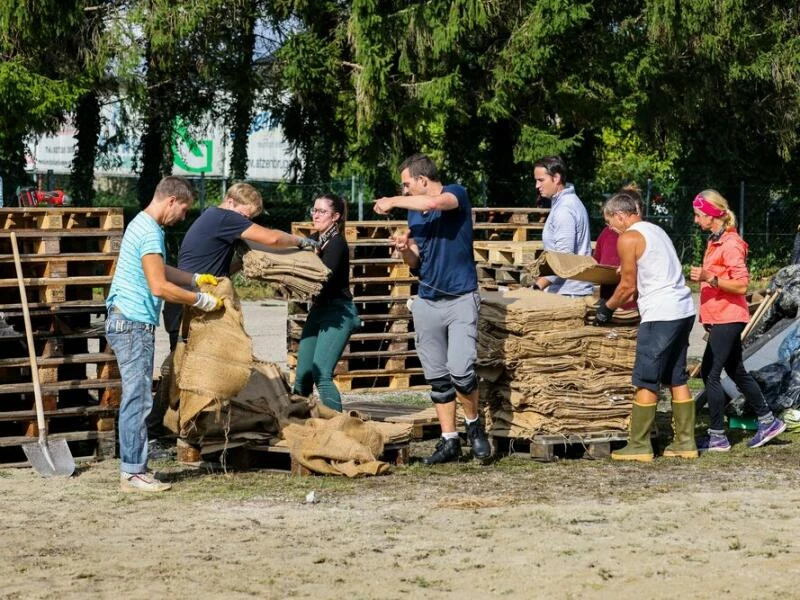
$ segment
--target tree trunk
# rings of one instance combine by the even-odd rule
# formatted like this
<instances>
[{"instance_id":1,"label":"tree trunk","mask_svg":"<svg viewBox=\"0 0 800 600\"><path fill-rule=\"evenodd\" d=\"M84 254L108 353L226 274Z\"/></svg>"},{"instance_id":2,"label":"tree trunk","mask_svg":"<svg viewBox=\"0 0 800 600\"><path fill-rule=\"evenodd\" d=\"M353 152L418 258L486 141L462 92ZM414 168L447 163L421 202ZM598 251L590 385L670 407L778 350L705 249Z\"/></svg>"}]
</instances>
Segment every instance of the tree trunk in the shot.
<instances>
[{"instance_id":1,"label":"tree trunk","mask_svg":"<svg viewBox=\"0 0 800 600\"><path fill-rule=\"evenodd\" d=\"M81 97L78 102L76 111L75 126L77 130L75 137L76 141L76 148L71 171L71 189L73 197L73 204L81 206L91 206L95 195L94 190L94 172L98 140L100 132L100 107L98 97L95 92L89 92Z\"/></svg>"},{"instance_id":2,"label":"tree trunk","mask_svg":"<svg viewBox=\"0 0 800 600\"><path fill-rule=\"evenodd\" d=\"M16 187L26 185L28 179L24 169L24 145L22 135L10 135L8 136L0 136L0 175L3 179L3 202L4 206L17 206L16 191Z\"/></svg>"},{"instance_id":3,"label":"tree trunk","mask_svg":"<svg viewBox=\"0 0 800 600\"><path fill-rule=\"evenodd\" d=\"M232 85L234 100L232 124L232 147L230 161L231 177L236 180L243 180L247 177L248 157L248 135L252 119L254 92L257 86L254 80L253 57L255 42L255 19L253 10L249 10L242 23L242 34L239 47L239 63Z\"/></svg>"}]
</instances>

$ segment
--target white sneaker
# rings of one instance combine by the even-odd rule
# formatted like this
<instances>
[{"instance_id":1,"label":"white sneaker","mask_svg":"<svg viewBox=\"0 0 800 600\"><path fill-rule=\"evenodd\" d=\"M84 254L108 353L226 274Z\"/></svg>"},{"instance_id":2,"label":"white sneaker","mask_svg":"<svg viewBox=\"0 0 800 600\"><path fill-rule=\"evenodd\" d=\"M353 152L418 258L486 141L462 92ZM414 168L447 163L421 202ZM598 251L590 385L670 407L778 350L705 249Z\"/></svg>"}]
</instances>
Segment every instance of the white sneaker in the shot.
<instances>
[{"instance_id":1,"label":"white sneaker","mask_svg":"<svg viewBox=\"0 0 800 600\"><path fill-rule=\"evenodd\" d=\"M160 481L155 478L152 473L139 473L135 474L120 472L120 488L122 492L162 492L170 489L172 485Z\"/></svg>"}]
</instances>

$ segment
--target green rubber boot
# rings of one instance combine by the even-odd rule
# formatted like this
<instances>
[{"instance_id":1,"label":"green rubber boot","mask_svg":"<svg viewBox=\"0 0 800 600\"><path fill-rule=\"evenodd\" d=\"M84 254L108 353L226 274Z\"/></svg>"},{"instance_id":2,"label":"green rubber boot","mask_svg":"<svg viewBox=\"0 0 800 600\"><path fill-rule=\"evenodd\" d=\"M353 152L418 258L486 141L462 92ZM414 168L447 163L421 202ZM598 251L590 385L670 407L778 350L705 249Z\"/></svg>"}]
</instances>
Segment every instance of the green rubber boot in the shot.
<instances>
[{"instance_id":1,"label":"green rubber boot","mask_svg":"<svg viewBox=\"0 0 800 600\"><path fill-rule=\"evenodd\" d=\"M625 447L611 453L611 459L616 460L651 462L654 458L653 451L650 439L650 433L656 414L656 405L641 405L633 402L629 434L629 441Z\"/></svg>"},{"instance_id":2,"label":"green rubber boot","mask_svg":"<svg viewBox=\"0 0 800 600\"><path fill-rule=\"evenodd\" d=\"M678 402L673 401L672 405L673 415L673 441L665 449L663 453L663 457L672 457L690 459L697 458L699 454L696 446L695 437L695 403L693 399Z\"/></svg>"}]
</instances>

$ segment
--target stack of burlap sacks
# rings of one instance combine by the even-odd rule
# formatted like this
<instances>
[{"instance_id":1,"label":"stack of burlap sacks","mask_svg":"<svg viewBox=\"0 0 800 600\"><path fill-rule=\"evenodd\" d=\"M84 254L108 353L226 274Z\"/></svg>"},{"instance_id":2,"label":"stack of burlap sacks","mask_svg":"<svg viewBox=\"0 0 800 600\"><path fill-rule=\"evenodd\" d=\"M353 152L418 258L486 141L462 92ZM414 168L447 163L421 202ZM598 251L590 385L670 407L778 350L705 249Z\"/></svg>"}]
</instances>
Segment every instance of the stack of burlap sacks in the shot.
<instances>
[{"instance_id":1,"label":"stack of burlap sacks","mask_svg":"<svg viewBox=\"0 0 800 600\"><path fill-rule=\"evenodd\" d=\"M205 454L249 444L268 444L288 447L295 461L315 473L357 476L382 474L390 468L388 464L379 460L385 444L409 441L411 433L411 425L372 422L357 414L340 414L329 410L312 399L293 395L283 374L277 365L255 360L252 355L252 341L245 331L240 303L230 280L222 277L217 286L204 286L203 291L212 292L224 301L224 310L208 313L192 310L187 343L180 342L168 361L169 379L160 385L169 393L169 407L163 424L186 442L198 447Z\"/></svg>"},{"instance_id":2,"label":"stack of burlap sacks","mask_svg":"<svg viewBox=\"0 0 800 600\"><path fill-rule=\"evenodd\" d=\"M478 358L479 373L482 377L480 396L485 405L488 430L495 436L531 439L536 434L586 433L627 429L633 395L631 375L635 353L637 326L631 326L631 313L621 313L613 327L598 327L591 325L594 299L570 298L527 289L484 294L479 323Z\"/></svg>"},{"instance_id":3,"label":"stack of burlap sacks","mask_svg":"<svg viewBox=\"0 0 800 600\"><path fill-rule=\"evenodd\" d=\"M262 250L248 250L243 257L243 272L246 277L270 283L280 297L301 301L308 301L320 292L324 284L332 273L319 258L315 252L292 249L266 249Z\"/></svg>"}]
</instances>

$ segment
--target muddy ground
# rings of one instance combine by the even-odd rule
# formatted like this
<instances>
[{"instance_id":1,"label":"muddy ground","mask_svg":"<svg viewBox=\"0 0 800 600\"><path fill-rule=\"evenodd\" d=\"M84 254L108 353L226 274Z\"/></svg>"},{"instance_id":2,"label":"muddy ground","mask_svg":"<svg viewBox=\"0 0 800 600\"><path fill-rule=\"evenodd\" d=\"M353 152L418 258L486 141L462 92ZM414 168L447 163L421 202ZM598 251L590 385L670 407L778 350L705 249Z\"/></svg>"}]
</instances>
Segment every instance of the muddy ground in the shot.
<instances>
[{"instance_id":1,"label":"muddy ground","mask_svg":"<svg viewBox=\"0 0 800 600\"><path fill-rule=\"evenodd\" d=\"M796 577L800 576L800 434L783 435L781 441L758 450L747 450L740 435L730 455L705 456L695 461L660 459L648 465L613 463L607 460L567 459L542 465L525 456L505 457L485 467L469 462L430 468L417 463L395 469L389 476L358 480L291 476L282 472L260 471L235 473L185 467L169 459L151 465L175 485L170 492L156 496L122 494L118 490L118 461L82 465L73 478L44 480L31 469L0 469L0 502L3 528L0 549L0 598L220 598L619 598L798 597ZM432 442L413 444L414 458L431 451ZM669 414L660 413L661 430L668 429ZM304 501L313 490L316 503Z\"/></svg>"}]
</instances>

